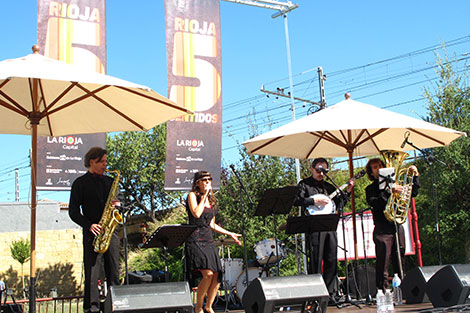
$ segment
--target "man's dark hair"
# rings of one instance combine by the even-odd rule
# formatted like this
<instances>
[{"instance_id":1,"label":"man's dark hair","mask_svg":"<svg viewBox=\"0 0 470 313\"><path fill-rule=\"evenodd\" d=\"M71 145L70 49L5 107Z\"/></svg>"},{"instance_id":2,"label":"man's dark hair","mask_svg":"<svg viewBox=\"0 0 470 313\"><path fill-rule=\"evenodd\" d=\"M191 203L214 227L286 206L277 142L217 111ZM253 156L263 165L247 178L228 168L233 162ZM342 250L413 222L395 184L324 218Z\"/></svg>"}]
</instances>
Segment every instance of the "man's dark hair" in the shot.
<instances>
[{"instance_id":1,"label":"man's dark hair","mask_svg":"<svg viewBox=\"0 0 470 313\"><path fill-rule=\"evenodd\" d=\"M326 163L328 168L329 168L329 164L328 161L324 158L315 158L312 162L312 168L315 168L317 164L322 163Z\"/></svg>"},{"instance_id":2,"label":"man's dark hair","mask_svg":"<svg viewBox=\"0 0 470 313\"><path fill-rule=\"evenodd\" d=\"M86 168L89 168L90 166L90 160L93 160L98 159L99 162L106 153L107 155L107 150L104 149L100 147L92 147L86 154L84 160L84 164Z\"/></svg>"},{"instance_id":3,"label":"man's dark hair","mask_svg":"<svg viewBox=\"0 0 470 313\"><path fill-rule=\"evenodd\" d=\"M374 176L372 174L372 165L377 163L381 163L384 168L385 166L385 164L382 159L378 158L373 158L368 161L366 165L366 171L368 178L372 181L374 180Z\"/></svg>"}]
</instances>

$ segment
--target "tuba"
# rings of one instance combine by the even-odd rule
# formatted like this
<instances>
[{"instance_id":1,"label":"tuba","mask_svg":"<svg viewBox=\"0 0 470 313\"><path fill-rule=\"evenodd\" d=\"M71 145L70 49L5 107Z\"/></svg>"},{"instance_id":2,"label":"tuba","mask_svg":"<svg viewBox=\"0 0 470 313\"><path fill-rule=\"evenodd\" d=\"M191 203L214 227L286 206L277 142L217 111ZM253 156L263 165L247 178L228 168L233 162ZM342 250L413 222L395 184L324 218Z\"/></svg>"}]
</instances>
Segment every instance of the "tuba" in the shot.
<instances>
[{"instance_id":1,"label":"tuba","mask_svg":"<svg viewBox=\"0 0 470 313\"><path fill-rule=\"evenodd\" d=\"M120 174L119 171L112 171L106 170L107 172L116 174L109 193L104 209L102 216L98 224L101 226L101 231L94 239L93 243L94 251L101 254L105 253L108 250L113 233L118 225L123 223L123 218L118 209L115 208L112 204L112 202L116 197L119 184L119 178Z\"/></svg>"},{"instance_id":2,"label":"tuba","mask_svg":"<svg viewBox=\"0 0 470 313\"><path fill-rule=\"evenodd\" d=\"M403 193L392 193L385 208L384 213L387 220L391 222L395 222L398 224L402 224L407 220L410 205L414 173L409 174L409 167L407 168L402 167L402 163L408 156L407 152L389 150L387 151L381 151L385 163L385 167L393 167L395 170L394 181L395 179L395 184L403 186Z\"/></svg>"}]
</instances>

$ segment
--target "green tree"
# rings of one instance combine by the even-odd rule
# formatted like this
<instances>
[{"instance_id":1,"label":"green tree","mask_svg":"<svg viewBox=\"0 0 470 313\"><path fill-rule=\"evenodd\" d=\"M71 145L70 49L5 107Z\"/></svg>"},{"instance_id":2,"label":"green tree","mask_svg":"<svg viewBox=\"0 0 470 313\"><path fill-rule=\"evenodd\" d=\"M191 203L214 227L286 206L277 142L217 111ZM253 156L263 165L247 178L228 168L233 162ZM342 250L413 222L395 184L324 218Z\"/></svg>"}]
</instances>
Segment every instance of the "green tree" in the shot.
<instances>
[{"instance_id":1,"label":"green tree","mask_svg":"<svg viewBox=\"0 0 470 313\"><path fill-rule=\"evenodd\" d=\"M177 192L173 192L169 193L164 190L164 181L166 158L166 125L160 125L146 132L123 132L111 137L107 137L108 159L110 168L120 171L121 176L120 181L120 187L122 194L126 199L135 204L136 208L135 213L144 213L155 219L155 212L164 209L176 206L181 202L181 193Z\"/></svg>"},{"instance_id":2,"label":"green tree","mask_svg":"<svg viewBox=\"0 0 470 313\"><path fill-rule=\"evenodd\" d=\"M24 263L26 263L30 258L30 244L29 239L21 239L13 241L12 242L10 246L10 251L12 258L19 262L21 265L21 270L22 286L23 290L25 286L24 283L24 273L23 269Z\"/></svg>"},{"instance_id":3,"label":"green tree","mask_svg":"<svg viewBox=\"0 0 470 313\"><path fill-rule=\"evenodd\" d=\"M438 264L435 219L436 208L438 213L437 217L439 222L441 239L441 253L443 263L470 263L470 239L468 235L470 228L468 221L470 217L470 138L462 137L453 142L449 147L435 148L432 152L433 157L445 163L420 161L419 165L421 174L422 190L422 196L418 197L417 206L422 210L419 212L421 219L420 225L423 245L423 255L427 264ZM428 103L427 108L430 122L465 132L468 134L470 130L470 89L466 76L460 72L455 58L451 59L446 56L442 58L437 55L437 72L439 79L436 83L425 89L424 93ZM434 190L432 184L431 174L434 179Z\"/></svg>"}]
</instances>

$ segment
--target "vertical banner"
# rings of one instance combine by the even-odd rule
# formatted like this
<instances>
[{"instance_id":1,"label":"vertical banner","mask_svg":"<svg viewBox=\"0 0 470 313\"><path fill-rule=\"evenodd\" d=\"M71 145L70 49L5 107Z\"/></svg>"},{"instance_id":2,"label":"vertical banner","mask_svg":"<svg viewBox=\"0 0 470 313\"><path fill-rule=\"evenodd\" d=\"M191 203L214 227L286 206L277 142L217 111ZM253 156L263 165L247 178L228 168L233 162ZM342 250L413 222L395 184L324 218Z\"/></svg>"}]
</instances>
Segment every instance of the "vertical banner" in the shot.
<instances>
[{"instance_id":1,"label":"vertical banner","mask_svg":"<svg viewBox=\"0 0 470 313\"><path fill-rule=\"evenodd\" d=\"M220 7L219 0L165 0L167 55L168 94L170 99L195 112L189 115L167 122L167 139L165 185L165 190L190 190L194 173L201 170L212 172L214 190L220 186L221 160L222 109L220 19Z\"/></svg>"},{"instance_id":2,"label":"vertical banner","mask_svg":"<svg viewBox=\"0 0 470 313\"><path fill-rule=\"evenodd\" d=\"M105 74L106 69L106 29L105 0L64 0L60 1L44 0L38 0L38 26L37 41L40 48L40 53L48 57L79 66L85 69ZM72 182L86 171L83 162L83 157L92 145L106 147L106 134L87 134L57 137L38 137L37 190L70 190Z\"/></svg>"}]
</instances>

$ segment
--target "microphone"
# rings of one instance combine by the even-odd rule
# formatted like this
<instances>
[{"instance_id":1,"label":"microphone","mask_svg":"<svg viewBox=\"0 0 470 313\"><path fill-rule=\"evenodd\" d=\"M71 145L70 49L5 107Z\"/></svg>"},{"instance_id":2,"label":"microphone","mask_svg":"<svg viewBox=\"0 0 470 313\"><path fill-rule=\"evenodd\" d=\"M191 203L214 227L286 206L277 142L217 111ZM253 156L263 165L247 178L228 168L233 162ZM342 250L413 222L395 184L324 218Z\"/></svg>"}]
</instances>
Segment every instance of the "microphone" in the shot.
<instances>
[{"instance_id":1,"label":"microphone","mask_svg":"<svg viewBox=\"0 0 470 313\"><path fill-rule=\"evenodd\" d=\"M329 172L329 170L322 167L323 166L318 166L317 169L318 170L324 173L325 174Z\"/></svg>"},{"instance_id":2,"label":"microphone","mask_svg":"<svg viewBox=\"0 0 470 313\"><path fill-rule=\"evenodd\" d=\"M235 170L235 168L234 164L231 164L230 167L232 170Z\"/></svg>"},{"instance_id":3,"label":"microphone","mask_svg":"<svg viewBox=\"0 0 470 313\"><path fill-rule=\"evenodd\" d=\"M401 147L402 150L408 142L408 137L410 136L410 132L407 131L405 134L405 138L403 142L400 147Z\"/></svg>"}]
</instances>

